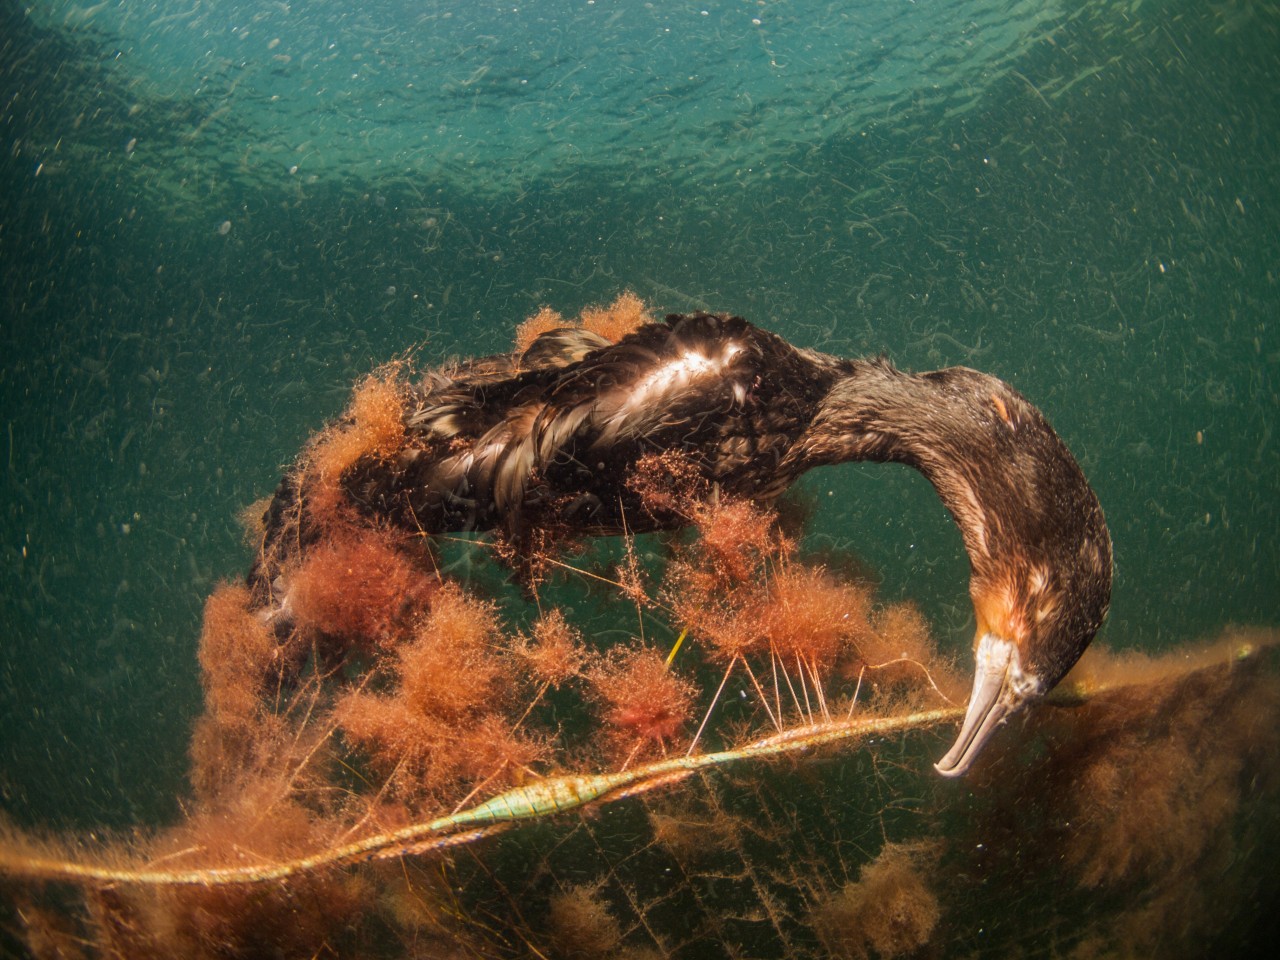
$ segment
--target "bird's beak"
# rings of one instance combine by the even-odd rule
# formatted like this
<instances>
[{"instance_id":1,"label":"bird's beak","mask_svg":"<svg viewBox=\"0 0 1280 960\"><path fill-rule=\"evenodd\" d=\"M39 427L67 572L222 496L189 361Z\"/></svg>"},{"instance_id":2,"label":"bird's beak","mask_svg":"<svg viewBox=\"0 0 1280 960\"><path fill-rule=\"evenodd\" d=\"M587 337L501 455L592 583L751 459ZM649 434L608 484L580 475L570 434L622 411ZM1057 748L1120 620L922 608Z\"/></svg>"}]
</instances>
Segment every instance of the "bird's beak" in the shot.
<instances>
[{"instance_id":1,"label":"bird's beak","mask_svg":"<svg viewBox=\"0 0 1280 960\"><path fill-rule=\"evenodd\" d=\"M1037 678L1023 671L1018 648L1015 643L988 632L983 634L975 650L976 670L972 693L958 738L950 750L935 766L938 773L947 777L959 777L966 773L985 743L999 724L1016 711L1030 698L1041 693L1041 684Z\"/></svg>"}]
</instances>

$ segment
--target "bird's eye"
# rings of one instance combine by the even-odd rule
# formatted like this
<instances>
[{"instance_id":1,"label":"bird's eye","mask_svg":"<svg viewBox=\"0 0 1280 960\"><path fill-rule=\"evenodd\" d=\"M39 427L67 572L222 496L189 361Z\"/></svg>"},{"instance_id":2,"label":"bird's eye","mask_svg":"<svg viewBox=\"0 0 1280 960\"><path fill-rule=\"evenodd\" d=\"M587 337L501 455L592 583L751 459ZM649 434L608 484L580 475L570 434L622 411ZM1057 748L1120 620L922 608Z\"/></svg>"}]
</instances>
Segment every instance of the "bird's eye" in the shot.
<instances>
[{"instance_id":1,"label":"bird's eye","mask_svg":"<svg viewBox=\"0 0 1280 960\"><path fill-rule=\"evenodd\" d=\"M1014 425L1005 402L999 395L992 393L990 396L997 413L1004 422L1012 428Z\"/></svg>"}]
</instances>

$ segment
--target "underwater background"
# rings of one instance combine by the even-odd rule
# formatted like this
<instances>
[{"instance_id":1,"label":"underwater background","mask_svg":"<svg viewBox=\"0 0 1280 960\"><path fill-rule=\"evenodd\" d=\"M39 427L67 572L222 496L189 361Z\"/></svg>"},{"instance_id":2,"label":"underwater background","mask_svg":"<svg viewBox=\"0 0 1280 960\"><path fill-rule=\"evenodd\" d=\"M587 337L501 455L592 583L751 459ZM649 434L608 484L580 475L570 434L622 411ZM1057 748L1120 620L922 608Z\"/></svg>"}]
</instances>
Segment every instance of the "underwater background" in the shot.
<instances>
[{"instance_id":1,"label":"underwater background","mask_svg":"<svg viewBox=\"0 0 1280 960\"><path fill-rule=\"evenodd\" d=\"M802 345L848 356L883 352L908 370L966 364L1005 378L1042 408L1079 460L1105 507L1115 545L1116 585L1105 643L1155 652L1235 625L1280 623L1280 456L1274 436L1280 356L1280 9L1254 2L671 2L265 3L212 0L86 4L0 0L0 401L4 466L0 506L0 810L14 822L59 828L122 827L173 820L185 789L188 738L201 701L194 650L205 596L249 563L236 514L268 493L309 434L341 410L353 380L411 349L421 364L509 349L514 325L547 304L569 315L630 288L656 310L736 312ZM919 602L949 650L968 651L972 628L961 540L927 482L907 469L853 464L805 478L817 539L856 553L879 578L881 595Z\"/></svg>"}]
</instances>

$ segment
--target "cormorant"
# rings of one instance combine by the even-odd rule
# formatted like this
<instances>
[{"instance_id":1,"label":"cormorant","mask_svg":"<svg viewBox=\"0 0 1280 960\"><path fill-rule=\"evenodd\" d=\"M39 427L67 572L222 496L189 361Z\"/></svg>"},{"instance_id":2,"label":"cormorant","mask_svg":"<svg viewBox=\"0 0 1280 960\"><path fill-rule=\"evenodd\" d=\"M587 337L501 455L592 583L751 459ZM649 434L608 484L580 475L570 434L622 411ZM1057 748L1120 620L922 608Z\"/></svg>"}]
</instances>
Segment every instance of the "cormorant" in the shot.
<instances>
[{"instance_id":1,"label":"cormorant","mask_svg":"<svg viewBox=\"0 0 1280 960\"><path fill-rule=\"evenodd\" d=\"M1052 688L1071 668L1099 629L1109 604L1112 569L1110 539L1099 504L1074 458L1040 412L1011 386L996 378L962 366L910 375L883 359L844 359L798 348L738 317L697 312L642 326L616 343L578 328L546 332L522 353L490 358L429 375L404 396L405 443L392 457L365 457L344 472L340 484L350 504L373 519L416 532L499 530L518 545L539 528L597 535L677 528L689 522L681 512L644 502L631 480L645 455L677 453L721 496L771 502L812 467L858 460L903 462L925 474L957 522L971 563L970 592L976 616L976 676L957 742L935 767L945 777L964 774L996 726L1022 705ZM295 516L302 474L296 470L283 481L266 516L268 545ZM268 586L276 570L261 563L252 577ZM304 545L312 534L294 529L288 534Z\"/></svg>"}]
</instances>

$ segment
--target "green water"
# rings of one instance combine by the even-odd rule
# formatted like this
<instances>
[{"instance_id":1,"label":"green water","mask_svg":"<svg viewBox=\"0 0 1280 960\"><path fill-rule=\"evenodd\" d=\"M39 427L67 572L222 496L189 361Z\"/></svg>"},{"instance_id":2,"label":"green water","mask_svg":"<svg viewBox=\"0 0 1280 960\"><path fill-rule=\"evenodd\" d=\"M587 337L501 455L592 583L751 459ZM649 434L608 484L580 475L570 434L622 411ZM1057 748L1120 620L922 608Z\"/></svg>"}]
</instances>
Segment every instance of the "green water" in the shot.
<instances>
[{"instance_id":1,"label":"green water","mask_svg":"<svg viewBox=\"0 0 1280 960\"><path fill-rule=\"evenodd\" d=\"M0 505L0 810L22 823L116 825L172 819L183 788L186 741L200 702L194 654L201 601L213 584L246 568L234 514L269 491L306 436L340 408L353 379L419 343L423 361L506 349L515 323L545 303L569 313L631 287L660 310L734 310L805 345L850 355L884 351L910 369L965 363L1005 377L1045 410L1096 485L1114 537L1118 580L1106 641L1156 650L1213 633L1226 622L1280 624L1280 461L1276 440L1280 242L1280 14L1266 4L953 2L945 4L730 3L721 5L574 3L331 6L131 4L122 8L0 2L0 379L5 467ZM853 465L806 479L824 542L853 549L883 577L885 595L917 598L955 650L969 644L966 568L958 536L925 482L906 470Z\"/></svg>"}]
</instances>

